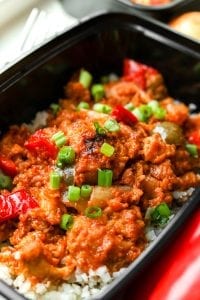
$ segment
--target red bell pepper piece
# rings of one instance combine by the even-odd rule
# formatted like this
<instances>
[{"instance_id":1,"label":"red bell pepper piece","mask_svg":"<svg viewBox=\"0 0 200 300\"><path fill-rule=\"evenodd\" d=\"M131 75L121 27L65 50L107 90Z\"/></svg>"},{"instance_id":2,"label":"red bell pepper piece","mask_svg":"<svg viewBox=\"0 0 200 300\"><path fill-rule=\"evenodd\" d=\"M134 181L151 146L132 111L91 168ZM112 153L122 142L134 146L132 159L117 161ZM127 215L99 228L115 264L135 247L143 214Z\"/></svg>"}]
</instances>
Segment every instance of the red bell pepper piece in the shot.
<instances>
[{"instance_id":1,"label":"red bell pepper piece","mask_svg":"<svg viewBox=\"0 0 200 300\"><path fill-rule=\"evenodd\" d=\"M188 141L193 144L195 144L200 147L200 131L198 130L194 131L193 132L189 134Z\"/></svg>"},{"instance_id":2,"label":"red bell pepper piece","mask_svg":"<svg viewBox=\"0 0 200 300\"><path fill-rule=\"evenodd\" d=\"M40 155L41 154L54 159L57 155L58 150L55 144L49 140L47 136L45 134L42 129L41 129L37 131L32 135L29 138L25 143L24 146L31 152L36 155Z\"/></svg>"},{"instance_id":3,"label":"red bell pepper piece","mask_svg":"<svg viewBox=\"0 0 200 300\"><path fill-rule=\"evenodd\" d=\"M133 289L131 292L130 288L125 299L130 300L134 299L145 300L190 300L188 299L199 300L200 290L200 209L198 209L190 218L188 222L182 227L182 232L179 232L178 236L168 247L166 252L164 249L162 256L154 262L148 268L136 281L132 283Z\"/></svg>"},{"instance_id":4,"label":"red bell pepper piece","mask_svg":"<svg viewBox=\"0 0 200 300\"><path fill-rule=\"evenodd\" d=\"M128 110L121 105L117 105L112 112L112 116L118 121L120 122L120 121L126 124L131 126L137 122L138 121L135 115L134 115Z\"/></svg>"},{"instance_id":5,"label":"red bell pepper piece","mask_svg":"<svg viewBox=\"0 0 200 300\"><path fill-rule=\"evenodd\" d=\"M146 88L146 78L147 74L155 74L159 73L153 68L146 65L142 64L130 59L124 59L123 64L123 79L126 81L134 81L141 89L145 90Z\"/></svg>"},{"instance_id":6,"label":"red bell pepper piece","mask_svg":"<svg viewBox=\"0 0 200 300\"><path fill-rule=\"evenodd\" d=\"M19 216L20 214L24 214L29 209L34 209L32 208L38 207L38 205L34 198L23 189L7 195L0 195L0 222L15 218Z\"/></svg>"},{"instance_id":7,"label":"red bell pepper piece","mask_svg":"<svg viewBox=\"0 0 200 300\"><path fill-rule=\"evenodd\" d=\"M17 168L14 162L10 159L3 155L0 155L0 169L6 174L12 177L14 177L17 173Z\"/></svg>"}]
</instances>

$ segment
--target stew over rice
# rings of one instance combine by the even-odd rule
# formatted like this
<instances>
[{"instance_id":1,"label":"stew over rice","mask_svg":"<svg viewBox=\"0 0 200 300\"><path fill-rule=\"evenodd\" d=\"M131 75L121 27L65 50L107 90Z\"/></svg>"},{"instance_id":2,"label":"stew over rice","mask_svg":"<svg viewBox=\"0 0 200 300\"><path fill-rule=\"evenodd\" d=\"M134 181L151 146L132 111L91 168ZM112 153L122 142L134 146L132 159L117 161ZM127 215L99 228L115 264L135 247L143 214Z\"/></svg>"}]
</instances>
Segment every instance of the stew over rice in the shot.
<instances>
[{"instance_id":1,"label":"stew over rice","mask_svg":"<svg viewBox=\"0 0 200 300\"><path fill-rule=\"evenodd\" d=\"M0 144L0 237L1 244L0 262L8 266L14 276L22 274L34 284L49 280L55 285L68 279L77 268L87 273L91 269L95 270L105 264L111 273L127 266L138 257L148 244L144 229L150 224L162 228L170 219L172 207L180 201L173 197L174 192L183 192L200 185L200 178L197 172L200 165L199 155L200 139L200 115L190 114L189 109L184 103L175 100L169 96L161 74L153 68L125 58L123 68L123 75L119 78L113 75L105 76L95 83L90 73L83 69L74 74L64 88L65 97L57 103L53 103L46 112L39 113L39 117L46 117L46 125L41 127L38 123L38 115L33 125L13 125L1 139Z\"/></svg>"}]
</instances>

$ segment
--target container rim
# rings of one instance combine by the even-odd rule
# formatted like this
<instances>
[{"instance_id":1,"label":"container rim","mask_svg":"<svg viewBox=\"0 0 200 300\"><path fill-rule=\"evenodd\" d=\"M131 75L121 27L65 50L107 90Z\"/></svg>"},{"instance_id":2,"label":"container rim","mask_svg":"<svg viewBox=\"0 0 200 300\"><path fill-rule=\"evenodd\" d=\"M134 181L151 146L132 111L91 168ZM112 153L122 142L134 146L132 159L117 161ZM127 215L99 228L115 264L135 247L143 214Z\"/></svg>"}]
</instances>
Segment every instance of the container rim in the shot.
<instances>
[{"instance_id":1,"label":"container rim","mask_svg":"<svg viewBox=\"0 0 200 300\"><path fill-rule=\"evenodd\" d=\"M149 11L156 12L170 10L177 7L177 6L186 4L187 1L187 4L193 0L172 0L172 2L166 4L156 5L155 6L151 5L145 5L133 3L132 4L131 0L116 0L119 2L129 6L135 9L137 9L143 11Z\"/></svg>"},{"instance_id":2,"label":"container rim","mask_svg":"<svg viewBox=\"0 0 200 300\"><path fill-rule=\"evenodd\" d=\"M62 32L53 38L25 53L10 64L2 71L0 78L0 93L12 85L24 76L32 71L32 70L51 57L55 56L65 48L66 49L76 43L76 39L83 35L84 30L88 30L92 31L95 26L99 29L104 27L104 23L102 19L112 26L115 24L115 28L131 28L135 27L139 32L143 32L145 36L151 37L176 49L200 59L199 44L194 40L189 39L186 37L178 34L164 24L160 24L160 22L151 18L137 13L137 11L133 11L129 12L117 9L118 10L102 10L91 14L81 19L78 24L76 24L69 29Z\"/></svg>"}]
</instances>

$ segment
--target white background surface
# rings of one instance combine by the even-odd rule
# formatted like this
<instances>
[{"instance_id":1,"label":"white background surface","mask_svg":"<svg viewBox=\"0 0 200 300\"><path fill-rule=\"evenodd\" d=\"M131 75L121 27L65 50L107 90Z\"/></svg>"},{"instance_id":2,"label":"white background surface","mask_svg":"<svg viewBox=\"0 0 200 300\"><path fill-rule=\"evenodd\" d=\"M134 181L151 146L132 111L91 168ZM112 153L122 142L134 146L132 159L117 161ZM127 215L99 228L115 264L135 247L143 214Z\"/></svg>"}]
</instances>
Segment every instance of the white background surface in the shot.
<instances>
[{"instance_id":1,"label":"white background surface","mask_svg":"<svg viewBox=\"0 0 200 300\"><path fill-rule=\"evenodd\" d=\"M74 25L78 22L77 19L67 14L62 5L58 0L0 0L0 73L4 68L5 66L27 51L28 51L48 39L54 36L61 31Z\"/></svg>"}]
</instances>

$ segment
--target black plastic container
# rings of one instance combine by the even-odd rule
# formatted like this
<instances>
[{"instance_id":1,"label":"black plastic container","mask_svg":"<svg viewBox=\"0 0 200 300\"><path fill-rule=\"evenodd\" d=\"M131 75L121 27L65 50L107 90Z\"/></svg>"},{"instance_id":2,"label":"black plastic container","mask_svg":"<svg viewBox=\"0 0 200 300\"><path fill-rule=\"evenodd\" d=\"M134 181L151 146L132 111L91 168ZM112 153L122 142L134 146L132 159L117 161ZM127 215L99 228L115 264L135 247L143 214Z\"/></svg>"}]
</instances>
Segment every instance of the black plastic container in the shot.
<instances>
[{"instance_id":1,"label":"black plastic container","mask_svg":"<svg viewBox=\"0 0 200 300\"><path fill-rule=\"evenodd\" d=\"M85 67L97 76L111 72L120 73L123 59L127 57L135 59L159 69L166 81L170 95L187 103L192 102L198 104L200 93L200 60L199 45L168 30L159 26L154 22L134 14L116 13L102 13L69 30L18 62L3 73L0 77L0 108L1 112L0 127L2 132L7 129L10 124L29 122L37 111L47 108L49 104L56 101L63 94L63 86L73 72L81 67ZM138 259L101 294L93 299L119 299L119 293L131 280L134 285L134 279L145 266L160 252L164 245L169 244L172 237L200 202L200 193L198 188L189 201L181 208L176 216L153 243L142 254ZM10 293L0 285L2 295L8 295L8 299L15 299Z\"/></svg>"}]
</instances>

